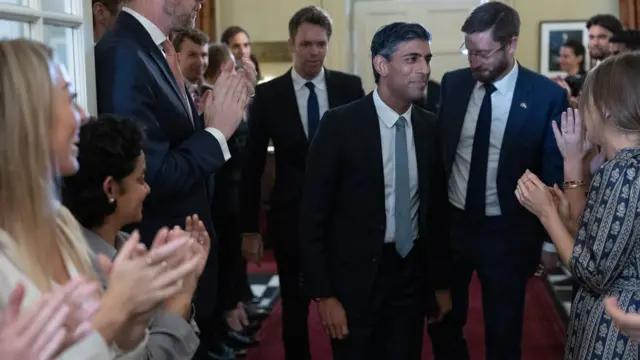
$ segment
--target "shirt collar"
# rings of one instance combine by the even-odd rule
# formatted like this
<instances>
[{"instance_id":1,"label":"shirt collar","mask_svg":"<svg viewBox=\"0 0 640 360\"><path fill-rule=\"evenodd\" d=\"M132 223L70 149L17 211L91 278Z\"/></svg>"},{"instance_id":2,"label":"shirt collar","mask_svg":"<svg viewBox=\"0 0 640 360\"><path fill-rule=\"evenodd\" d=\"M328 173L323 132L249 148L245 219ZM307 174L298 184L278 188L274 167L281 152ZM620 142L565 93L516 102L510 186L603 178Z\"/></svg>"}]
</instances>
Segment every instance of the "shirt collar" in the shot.
<instances>
[{"instance_id":1,"label":"shirt collar","mask_svg":"<svg viewBox=\"0 0 640 360\"><path fill-rule=\"evenodd\" d=\"M411 122L412 104L406 112L401 115L396 112L392 109L381 99L376 88L373 94L374 105L379 118L388 128L392 128L395 124L400 116L404 117L406 121L408 127L411 127Z\"/></svg>"},{"instance_id":2,"label":"shirt collar","mask_svg":"<svg viewBox=\"0 0 640 360\"><path fill-rule=\"evenodd\" d=\"M291 68L291 76L293 81L294 87L296 91L300 90L309 80L304 79L303 77L296 72L295 68ZM310 81L314 84L315 87L321 90L326 90L325 77L325 71L322 67L318 75Z\"/></svg>"},{"instance_id":3,"label":"shirt collar","mask_svg":"<svg viewBox=\"0 0 640 360\"><path fill-rule=\"evenodd\" d=\"M508 74L501 79L493 83L495 87L497 92L498 92L502 95L506 95L507 93L512 92L515 87L519 71L519 66L516 61L514 65ZM475 88L477 89L484 84L478 81Z\"/></svg>"},{"instance_id":4,"label":"shirt collar","mask_svg":"<svg viewBox=\"0 0 640 360\"><path fill-rule=\"evenodd\" d=\"M167 36L161 31L159 27L154 24L149 20L139 13L132 9L124 6L121 10L128 13L140 22L143 27L147 30L153 41L157 46L161 46L162 43L167 40Z\"/></svg>"}]
</instances>

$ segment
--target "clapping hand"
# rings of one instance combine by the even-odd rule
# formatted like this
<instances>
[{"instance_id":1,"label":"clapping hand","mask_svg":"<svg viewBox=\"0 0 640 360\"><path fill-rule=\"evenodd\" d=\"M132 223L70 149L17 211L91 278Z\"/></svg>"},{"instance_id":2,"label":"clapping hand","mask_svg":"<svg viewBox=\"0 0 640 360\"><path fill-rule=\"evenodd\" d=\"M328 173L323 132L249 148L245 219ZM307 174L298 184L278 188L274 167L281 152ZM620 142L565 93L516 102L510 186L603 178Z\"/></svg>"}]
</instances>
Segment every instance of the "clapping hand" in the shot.
<instances>
[{"instance_id":1,"label":"clapping hand","mask_svg":"<svg viewBox=\"0 0 640 360\"><path fill-rule=\"evenodd\" d=\"M555 205L562 221L565 226L568 230L572 231L571 206L570 202L564 193L557 184L549 188L549 192L551 193Z\"/></svg>"},{"instance_id":2,"label":"clapping hand","mask_svg":"<svg viewBox=\"0 0 640 360\"><path fill-rule=\"evenodd\" d=\"M567 111L562 113L560 129L556 121L552 121L552 126L557 145L564 159L573 162L580 162L587 154L592 147L592 144L586 139L582 121L579 111L576 109L568 108Z\"/></svg>"},{"instance_id":3,"label":"clapping hand","mask_svg":"<svg viewBox=\"0 0 640 360\"><path fill-rule=\"evenodd\" d=\"M108 289L103 299L112 299L117 302L129 317L149 312L163 301L181 291L186 278L196 270L199 260L197 256L179 264L175 264L176 252L183 250L188 243L189 237L184 235L170 241L166 241L169 234L169 229L161 229L154 240L154 245L150 251L141 251L140 236L135 230L122 248L113 262L105 257L100 255L100 262L104 272L109 275L109 284Z\"/></svg>"},{"instance_id":4,"label":"clapping hand","mask_svg":"<svg viewBox=\"0 0 640 360\"><path fill-rule=\"evenodd\" d=\"M21 308L25 295L25 289L23 285L19 285L11 292L7 305L0 314L0 352L3 360L46 360L54 358L68 347L79 341L83 340L92 330L89 320L98 307L89 305L81 307L76 306L75 303L84 303L90 297L95 294L97 284L90 284L81 279L76 279L57 289L53 293L43 294L37 304L30 310L23 312Z\"/></svg>"},{"instance_id":5,"label":"clapping hand","mask_svg":"<svg viewBox=\"0 0 640 360\"><path fill-rule=\"evenodd\" d=\"M194 293L197 287L198 280L205 267L210 249L210 238L203 222L199 219L197 215L189 216L185 219L185 232L178 225L173 228L168 237L168 241L172 241L173 238L178 238L185 235L189 237L189 242L180 255L179 261L186 262L194 258L199 260L195 270L192 274L185 279L185 287L179 292L167 299L164 304L164 308L167 312L178 314L188 319L191 302Z\"/></svg>"},{"instance_id":6,"label":"clapping hand","mask_svg":"<svg viewBox=\"0 0 640 360\"><path fill-rule=\"evenodd\" d=\"M211 244L211 240L208 232L203 222L199 218L197 214L192 215L194 216L187 216L185 223L185 230L194 241L191 248L195 255L201 259L196 271L196 276L199 277L202 273L206 264L210 250Z\"/></svg>"},{"instance_id":7,"label":"clapping hand","mask_svg":"<svg viewBox=\"0 0 640 360\"><path fill-rule=\"evenodd\" d=\"M215 83L215 96L207 96L204 109L204 118L206 126L214 128L218 130L228 139L234 134L238 126L244 115L244 112L249 100L249 89L246 76L238 73L234 70L233 62L229 62L223 66L220 74Z\"/></svg>"},{"instance_id":8,"label":"clapping hand","mask_svg":"<svg viewBox=\"0 0 640 360\"><path fill-rule=\"evenodd\" d=\"M546 185L535 175L528 170L527 170L518 181L518 182L515 194L520 204L540 219L546 217L552 212L557 212L556 205L554 201L553 196Z\"/></svg>"},{"instance_id":9,"label":"clapping hand","mask_svg":"<svg viewBox=\"0 0 640 360\"><path fill-rule=\"evenodd\" d=\"M248 58L242 57L240 64L240 71L245 78L246 82L247 89L249 97L252 97L255 91L255 88L257 84L257 72L254 63Z\"/></svg>"}]
</instances>

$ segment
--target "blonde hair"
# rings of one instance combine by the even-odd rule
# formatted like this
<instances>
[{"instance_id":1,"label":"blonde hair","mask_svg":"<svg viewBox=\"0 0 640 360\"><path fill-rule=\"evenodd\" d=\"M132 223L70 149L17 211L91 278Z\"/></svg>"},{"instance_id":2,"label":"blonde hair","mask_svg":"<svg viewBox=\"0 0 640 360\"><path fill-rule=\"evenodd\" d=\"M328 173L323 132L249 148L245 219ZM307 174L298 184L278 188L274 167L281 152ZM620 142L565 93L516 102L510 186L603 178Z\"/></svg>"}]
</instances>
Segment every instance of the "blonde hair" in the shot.
<instances>
[{"instance_id":1,"label":"blonde hair","mask_svg":"<svg viewBox=\"0 0 640 360\"><path fill-rule=\"evenodd\" d=\"M640 52L627 52L622 54L610 57L589 72L585 80L579 102L580 113L585 117L589 114L598 121L592 122L595 127L595 134L601 140L605 125L631 137L637 141L640 140L640 99L637 92L640 82Z\"/></svg>"},{"instance_id":2,"label":"blonde hair","mask_svg":"<svg viewBox=\"0 0 640 360\"><path fill-rule=\"evenodd\" d=\"M92 266L89 250L78 224L69 211L62 206L58 200L56 185L56 167L53 159L51 130L55 126L53 106L55 65L51 49L39 43L23 39L0 41L0 228L10 235L11 243L2 244L6 253L38 287L43 292L51 289L54 275L57 255L62 255L65 262L70 261L81 275L91 280L97 279Z\"/></svg>"}]
</instances>

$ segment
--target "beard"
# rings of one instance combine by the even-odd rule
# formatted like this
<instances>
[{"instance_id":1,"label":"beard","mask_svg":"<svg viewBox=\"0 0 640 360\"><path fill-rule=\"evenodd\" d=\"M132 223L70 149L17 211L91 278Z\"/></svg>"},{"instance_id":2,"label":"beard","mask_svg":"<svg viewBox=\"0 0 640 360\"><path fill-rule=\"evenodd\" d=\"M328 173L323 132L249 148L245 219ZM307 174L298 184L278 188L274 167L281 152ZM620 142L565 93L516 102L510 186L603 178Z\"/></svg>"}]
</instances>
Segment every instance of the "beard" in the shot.
<instances>
[{"instance_id":1,"label":"beard","mask_svg":"<svg viewBox=\"0 0 640 360\"><path fill-rule=\"evenodd\" d=\"M187 29L195 27L195 13L196 7L187 12L186 9L182 8L179 0L165 0L163 8L164 13L171 18L171 24L173 29Z\"/></svg>"},{"instance_id":2,"label":"beard","mask_svg":"<svg viewBox=\"0 0 640 360\"><path fill-rule=\"evenodd\" d=\"M480 82L485 83L492 83L508 69L509 65L508 57L506 55L499 59L496 59L494 64L487 64L486 67L476 70L472 69L472 74L475 79Z\"/></svg>"}]
</instances>

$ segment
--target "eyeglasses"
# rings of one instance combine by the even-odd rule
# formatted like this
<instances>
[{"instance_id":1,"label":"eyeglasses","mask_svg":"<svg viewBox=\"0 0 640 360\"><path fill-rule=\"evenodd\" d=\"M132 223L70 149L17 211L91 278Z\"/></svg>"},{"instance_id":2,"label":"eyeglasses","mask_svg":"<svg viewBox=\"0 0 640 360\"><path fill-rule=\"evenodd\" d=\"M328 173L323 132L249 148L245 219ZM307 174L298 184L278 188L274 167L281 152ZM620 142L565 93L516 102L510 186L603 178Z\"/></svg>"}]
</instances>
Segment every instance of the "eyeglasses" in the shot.
<instances>
[{"instance_id":1,"label":"eyeglasses","mask_svg":"<svg viewBox=\"0 0 640 360\"><path fill-rule=\"evenodd\" d=\"M465 43L463 42L460 48L460 52L461 54L469 57L474 56L483 60L487 60L489 59L497 53L502 50L508 45L504 44L498 48L492 51L487 52L485 51L472 52L468 50Z\"/></svg>"}]
</instances>

